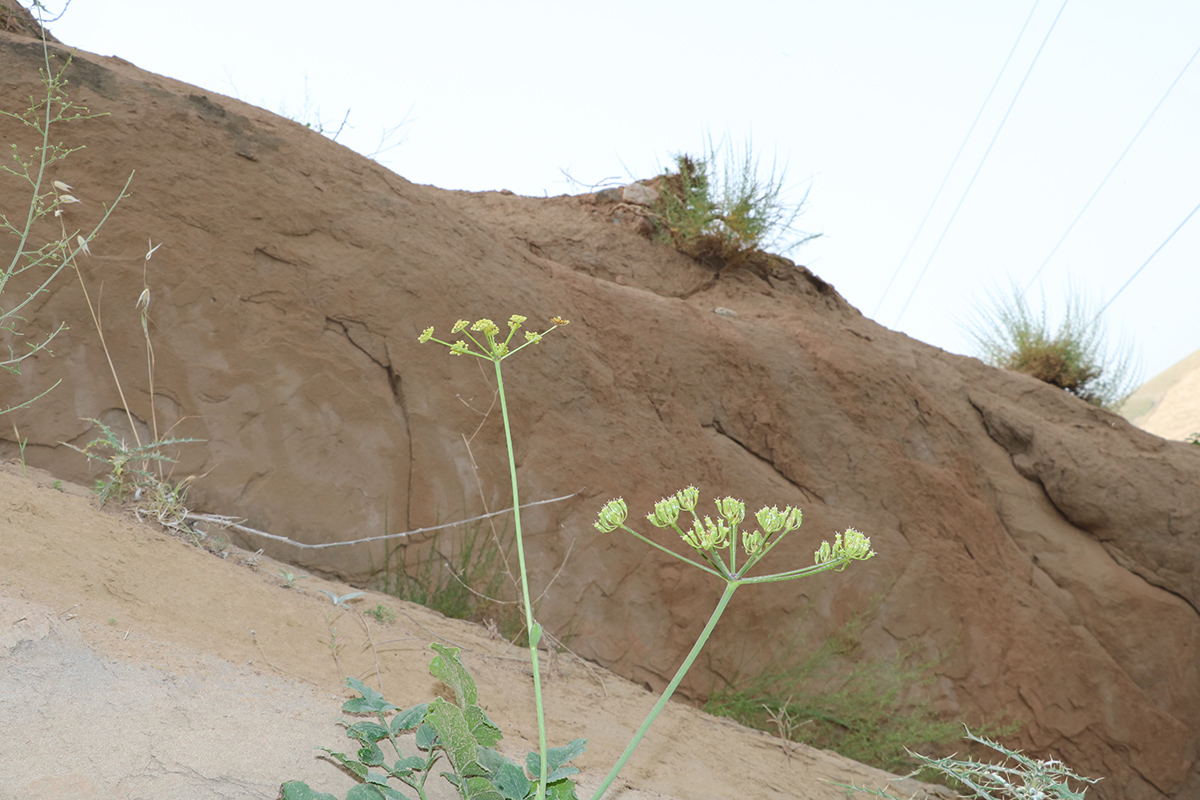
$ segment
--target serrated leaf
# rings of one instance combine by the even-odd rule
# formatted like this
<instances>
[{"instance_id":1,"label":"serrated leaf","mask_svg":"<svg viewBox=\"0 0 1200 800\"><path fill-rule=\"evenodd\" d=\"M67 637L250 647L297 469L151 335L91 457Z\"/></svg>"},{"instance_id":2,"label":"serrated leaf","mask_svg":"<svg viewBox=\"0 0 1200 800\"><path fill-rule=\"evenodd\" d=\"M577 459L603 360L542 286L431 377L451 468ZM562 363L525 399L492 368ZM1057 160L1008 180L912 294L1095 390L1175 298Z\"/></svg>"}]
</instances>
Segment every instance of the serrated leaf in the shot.
<instances>
[{"instance_id":1,"label":"serrated leaf","mask_svg":"<svg viewBox=\"0 0 1200 800\"><path fill-rule=\"evenodd\" d=\"M425 764L425 759L415 756L411 756L397 760L392 768L392 773L403 773L407 775L416 770L422 769Z\"/></svg>"},{"instance_id":2,"label":"serrated leaf","mask_svg":"<svg viewBox=\"0 0 1200 800\"><path fill-rule=\"evenodd\" d=\"M492 782L483 777L469 777L460 787L460 791L464 800L504 800L503 796Z\"/></svg>"},{"instance_id":3,"label":"serrated leaf","mask_svg":"<svg viewBox=\"0 0 1200 800\"><path fill-rule=\"evenodd\" d=\"M524 800L531 788L532 784L520 767L506 759L504 763L492 773L492 782L505 800Z\"/></svg>"},{"instance_id":4,"label":"serrated leaf","mask_svg":"<svg viewBox=\"0 0 1200 800\"><path fill-rule=\"evenodd\" d=\"M398 734L404 731L410 730L418 727L424 719L428 703L422 703L405 710L394 716L390 724L392 732Z\"/></svg>"},{"instance_id":5,"label":"serrated leaf","mask_svg":"<svg viewBox=\"0 0 1200 800\"><path fill-rule=\"evenodd\" d=\"M504 764L512 764L517 765L513 761L490 747L481 747L478 752L477 757L480 763L487 769L489 773L494 773L500 769Z\"/></svg>"},{"instance_id":6,"label":"serrated leaf","mask_svg":"<svg viewBox=\"0 0 1200 800\"><path fill-rule=\"evenodd\" d=\"M478 744L472 733L462 710L441 698L431 703L426 713L426 722L434 728L439 740L438 744L445 749L453 767L461 775L467 775L470 765L478 766L476 759Z\"/></svg>"},{"instance_id":7,"label":"serrated leaf","mask_svg":"<svg viewBox=\"0 0 1200 800\"><path fill-rule=\"evenodd\" d=\"M347 713L384 713L397 709L397 707L386 701L382 694L368 686L358 679L351 677L346 677L345 684L363 696L348 700L342 705L342 710Z\"/></svg>"},{"instance_id":8,"label":"serrated leaf","mask_svg":"<svg viewBox=\"0 0 1200 800\"><path fill-rule=\"evenodd\" d=\"M423 722L416 730L416 744L419 749L424 750L429 750L436 741L436 730L427 722Z\"/></svg>"},{"instance_id":9,"label":"serrated leaf","mask_svg":"<svg viewBox=\"0 0 1200 800\"><path fill-rule=\"evenodd\" d=\"M349 770L361 779L364 779L368 773L367 767L359 762L349 758L343 753L336 752L323 747L318 749L323 750Z\"/></svg>"},{"instance_id":10,"label":"serrated leaf","mask_svg":"<svg viewBox=\"0 0 1200 800\"><path fill-rule=\"evenodd\" d=\"M486 714L478 705L470 705L463 712L472 733L479 745L487 747L495 744L503 738L502 731Z\"/></svg>"},{"instance_id":11,"label":"serrated leaf","mask_svg":"<svg viewBox=\"0 0 1200 800\"><path fill-rule=\"evenodd\" d=\"M369 766L378 766L384 764L384 755L381 749L375 743L371 743L366 747L360 748L357 754L360 761Z\"/></svg>"},{"instance_id":12,"label":"serrated leaf","mask_svg":"<svg viewBox=\"0 0 1200 800\"><path fill-rule=\"evenodd\" d=\"M563 780L580 772L578 768L570 766L562 766L548 773L547 780L548 785L555 782Z\"/></svg>"},{"instance_id":13,"label":"serrated leaf","mask_svg":"<svg viewBox=\"0 0 1200 800\"><path fill-rule=\"evenodd\" d=\"M364 721L349 725L346 732L348 737L355 739L365 745L369 745L389 737L389 733L388 729L377 723Z\"/></svg>"},{"instance_id":14,"label":"serrated leaf","mask_svg":"<svg viewBox=\"0 0 1200 800\"><path fill-rule=\"evenodd\" d=\"M350 789L347 794L346 800L384 800L385 796L380 790L380 787L370 784L358 784Z\"/></svg>"},{"instance_id":15,"label":"serrated leaf","mask_svg":"<svg viewBox=\"0 0 1200 800\"><path fill-rule=\"evenodd\" d=\"M556 781L579 772L576 768L563 766L568 762L583 753L586 749L586 739L581 738L572 741L568 745L547 749L547 786ZM539 776L541 763L540 756L538 752L530 752L527 757L526 765L531 775Z\"/></svg>"},{"instance_id":16,"label":"serrated leaf","mask_svg":"<svg viewBox=\"0 0 1200 800\"><path fill-rule=\"evenodd\" d=\"M458 658L459 648L445 646L438 643L434 643L429 646L440 655L431 660L430 672L434 677L440 680L454 691L460 708L478 703L478 695L475 681Z\"/></svg>"},{"instance_id":17,"label":"serrated leaf","mask_svg":"<svg viewBox=\"0 0 1200 800\"><path fill-rule=\"evenodd\" d=\"M547 784L546 796L547 800L579 800L575 790L575 783L567 778L553 782Z\"/></svg>"},{"instance_id":18,"label":"serrated leaf","mask_svg":"<svg viewBox=\"0 0 1200 800\"><path fill-rule=\"evenodd\" d=\"M282 800L337 800L336 796L327 793L317 792L311 789L305 782L299 781L287 781L281 785L279 798Z\"/></svg>"}]
</instances>

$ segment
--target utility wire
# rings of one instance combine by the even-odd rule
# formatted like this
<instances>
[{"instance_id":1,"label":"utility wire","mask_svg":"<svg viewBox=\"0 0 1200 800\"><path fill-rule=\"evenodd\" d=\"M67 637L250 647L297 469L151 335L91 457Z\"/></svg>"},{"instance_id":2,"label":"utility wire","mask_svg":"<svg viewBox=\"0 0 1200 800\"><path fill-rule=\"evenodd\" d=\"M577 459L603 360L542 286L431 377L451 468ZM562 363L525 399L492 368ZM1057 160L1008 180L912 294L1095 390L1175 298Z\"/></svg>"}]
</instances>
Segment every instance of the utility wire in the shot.
<instances>
[{"instance_id":1,"label":"utility wire","mask_svg":"<svg viewBox=\"0 0 1200 800\"><path fill-rule=\"evenodd\" d=\"M1033 59L980 162L944 229L911 291L895 320L892 327L897 327L903 315L921 283L939 249L988 157L1040 56L1069 0L1065 0L1046 34Z\"/></svg>"},{"instance_id":2,"label":"utility wire","mask_svg":"<svg viewBox=\"0 0 1200 800\"><path fill-rule=\"evenodd\" d=\"M963 140L914 235L883 292L878 304L872 314L872 318L876 317L890 290L925 226L936 204L986 107L1002 78L1041 0L1035 0L1033 7L1018 35L995 81L987 94Z\"/></svg>"},{"instance_id":3,"label":"utility wire","mask_svg":"<svg viewBox=\"0 0 1200 800\"><path fill-rule=\"evenodd\" d=\"M1093 326L1098 321L1104 312L1120 295L1157 255L1200 209L1199 203L1176 228L1154 251L1146 260L1098 312L1093 320Z\"/></svg>"},{"instance_id":4,"label":"utility wire","mask_svg":"<svg viewBox=\"0 0 1200 800\"><path fill-rule=\"evenodd\" d=\"M1087 201L1083 207L1034 274L1022 292L1022 297L1026 294L1086 211L1148 125L1187 70L1200 54L1200 48L1198 48L1181 70L1150 114Z\"/></svg>"}]
</instances>

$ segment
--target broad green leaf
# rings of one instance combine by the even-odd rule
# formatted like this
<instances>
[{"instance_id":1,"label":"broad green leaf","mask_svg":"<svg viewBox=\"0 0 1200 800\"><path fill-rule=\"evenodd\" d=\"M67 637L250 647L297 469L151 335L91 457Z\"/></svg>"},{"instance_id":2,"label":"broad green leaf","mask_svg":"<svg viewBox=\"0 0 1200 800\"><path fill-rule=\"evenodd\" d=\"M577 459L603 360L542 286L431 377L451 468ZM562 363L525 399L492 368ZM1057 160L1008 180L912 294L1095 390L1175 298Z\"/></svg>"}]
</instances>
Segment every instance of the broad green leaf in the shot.
<instances>
[{"instance_id":1,"label":"broad green leaf","mask_svg":"<svg viewBox=\"0 0 1200 800\"><path fill-rule=\"evenodd\" d=\"M490 747L481 747L478 752L477 756L479 761L489 773L495 773L506 764L513 764L516 766L515 762Z\"/></svg>"},{"instance_id":2,"label":"broad green leaf","mask_svg":"<svg viewBox=\"0 0 1200 800\"><path fill-rule=\"evenodd\" d=\"M318 749L323 750L349 770L361 779L365 779L369 769L363 764L355 760L349 758L343 753L336 752L323 747Z\"/></svg>"},{"instance_id":3,"label":"broad green leaf","mask_svg":"<svg viewBox=\"0 0 1200 800\"><path fill-rule=\"evenodd\" d=\"M418 748L422 750L428 750L432 747L436 740L436 731L428 722L424 722L416 728L416 743Z\"/></svg>"},{"instance_id":4,"label":"broad green leaf","mask_svg":"<svg viewBox=\"0 0 1200 800\"><path fill-rule=\"evenodd\" d=\"M381 749L375 743L371 743L367 746L359 749L357 755L359 760L363 763L369 766L378 766L384 764L385 757Z\"/></svg>"},{"instance_id":5,"label":"broad green leaf","mask_svg":"<svg viewBox=\"0 0 1200 800\"><path fill-rule=\"evenodd\" d=\"M488 776L507 800L523 800L530 792L530 783L524 772L519 765L490 747L479 747L477 759L487 772Z\"/></svg>"},{"instance_id":6,"label":"broad green leaf","mask_svg":"<svg viewBox=\"0 0 1200 800\"><path fill-rule=\"evenodd\" d=\"M462 710L441 698L437 698L429 707L426 713L426 722L436 730L439 745L445 749L455 770L461 775L480 774L474 769L483 770L476 760L478 744L472 733Z\"/></svg>"},{"instance_id":7,"label":"broad green leaf","mask_svg":"<svg viewBox=\"0 0 1200 800\"><path fill-rule=\"evenodd\" d=\"M575 790L575 783L567 779L563 779L548 783L547 787L546 796L547 800L579 800Z\"/></svg>"},{"instance_id":8,"label":"broad green leaf","mask_svg":"<svg viewBox=\"0 0 1200 800\"><path fill-rule=\"evenodd\" d=\"M338 800L335 796L327 793L317 792L311 789L305 782L299 781L289 781L282 784L280 788L280 800Z\"/></svg>"},{"instance_id":9,"label":"broad green leaf","mask_svg":"<svg viewBox=\"0 0 1200 800\"><path fill-rule=\"evenodd\" d=\"M401 773L406 775L410 774L414 771L423 769L425 765L425 759L414 756L410 756L397 761L391 770L393 774Z\"/></svg>"},{"instance_id":10,"label":"broad green leaf","mask_svg":"<svg viewBox=\"0 0 1200 800\"><path fill-rule=\"evenodd\" d=\"M510 761L506 761L491 776L496 788L505 800L523 800L528 794L532 785L520 767Z\"/></svg>"},{"instance_id":11,"label":"broad green leaf","mask_svg":"<svg viewBox=\"0 0 1200 800\"><path fill-rule=\"evenodd\" d=\"M375 713L396 710L397 707L387 702L381 694L354 677L347 677L345 682L347 686L358 692L362 697L349 699L342 705L342 710L347 713Z\"/></svg>"},{"instance_id":12,"label":"broad green leaf","mask_svg":"<svg viewBox=\"0 0 1200 800\"><path fill-rule=\"evenodd\" d=\"M393 733L399 733L416 728L420 725L424 718L428 703L423 703L405 710L397 714L391 721L390 726Z\"/></svg>"},{"instance_id":13,"label":"broad green leaf","mask_svg":"<svg viewBox=\"0 0 1200 800\"><path fill-rule=\"evenodd\" d=\"M500 793L492 782L482 777L469 777L460 788L464 800L504 800L504 796Z\"/></svg>"},{"instance_id":14,"label":"broad green leaf","mask_svg":"<svg viewBox=\"0 0 1200 800\"><path fill-rule=\"evenodd\" d=\"M456 695L458 704L461 708L478 703L477 687L474 680L458 658L459 648L445 646L434 642L430 647L439 654L430 663L430 673L452 689Z\"/></svg>"},{"instance_id":15,"label":"broad green leaf","mask_svg":"<svg viewBox=\"0 0 1200 800\"><path fill-rule=\"evenodd\" d=\"M380 787L370 784L358 784L350 789L345 800L384 800L385 796L380 790Z\"/></svg>"},{"instance_id":16,"label":"broad green leaf","mask_svg":"<svg viewBox=\"0 0 1200 800\"><path fill-rule=\"evenodd\" d=\"M547 749L547 789L554 782L571 775L578 773L579 769L563 766L568 762L584 752L586 748L586 739L579 738L566 745ZM531 775L539 776L541 763L539 753L535 752L530 752L527 757L526 767Z\"/></svg>"},{"instance_id":17,"label":"broad green leaf","mask_svg":"<svg viewBox=\"0 0 1200 800\"><path fill-rule=\"evenodd\" d=\"M348 736L357 740L366 746L388 737L389 733L388 729L378 723L363 721L348 726L347 731Z\"/></svg>"},{"instance_id":18,"label":"broad green leaf","mask_svg":"<svg viewBox=\"0 0 1200 800\"><path fill-rule=\"evenodd\" d=\"M481 746L492 746L504 737L501 730L486 714L478 705L470 705L463 712L472 734Z\"/></svg>"}]
</instances>

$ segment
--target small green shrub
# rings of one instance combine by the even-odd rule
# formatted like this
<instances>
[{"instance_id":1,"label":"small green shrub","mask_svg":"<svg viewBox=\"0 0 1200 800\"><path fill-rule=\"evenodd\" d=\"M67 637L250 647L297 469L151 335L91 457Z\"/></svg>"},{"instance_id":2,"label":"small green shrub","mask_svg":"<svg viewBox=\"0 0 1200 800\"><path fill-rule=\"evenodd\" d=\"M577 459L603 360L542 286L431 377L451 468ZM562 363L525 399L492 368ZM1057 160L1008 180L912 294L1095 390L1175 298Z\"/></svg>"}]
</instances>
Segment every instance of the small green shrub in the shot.
<instances>
[{"instance_id":1,"label":"small green shrub","mask_svg":"<svg viewBox=\"0 0 1200 800\"><path fill-rule=\"evenodd\" d=\"M359 744L355 757L325 747L318 748L362 782L347 794L347 800L402 800L406 797L390 781L406 784L423 800L428 797L426 784L435 767L444 760L450 769L439 774L465 798L481 800L521 800L543 796L552 800L576 800L574 777L580 770L567 764L585 750L584 740L578 738L567 745L546 750L544 772L540 753L529 752L524 768L491 748L502 739L502 732L479 705L476 683L458 657L459 649L435 643L429 646L437 653L430 663L430 673L453 691L456 701L440 698L402 710L387 701L381 694L352 677L346 678L346 684L359 695L342 704L345 713L375 717L378 721L345 722L347 737ZM281 785L280 800L338 800L333 795L315 792L302 781L288 781ZM379 743L386 743L394 753L394 758L385 754ZM530 775L544 775L543 779L528 779L526 769ZM411 735L412 740L402 745L401 738Z\"/></svg>"},{"instance_id":2,"label":"small green shrub","mask_svg":"<svg viewBox=\"0 0 1200 800\"><path fill-rule=\"evenodd\" d=\"M129 445L108 426L96 419L89 420L100 429L102 434L81 448L70 444L66 444L89 459L106 465L109 474L97 480L93 490L99 498L101 506L111 500L133 500L138 513L150 513L167 527L174 527L167 521L173 521L177 525L182 524L187 511L183 506L183 498L191 482L190 477L173 485L149 470L150 462L171 463L175 460L164 452L175 445L201 441L188 438L170 438L142 444Z\"/></svg>"},{"instance_id":3,"label":"small green shrub","mask_svg":"<svg viewBox=\"0 0 1200 800\"><path fill-rule=\"evenodd\" d=\"M681 252L708 266L718 269L740 267L770 248L780 248L788 237L796 234L794 227L804 203L788 204L782 199L786 171L773 165L764 173L749 141L742 155L735 153L731 144L721 154L710 140L708 151L704 156L674 155L674 170L660 176L655 183L660 196L653 208L658 240L673 245ZM781 248L785 251L815 237L802 234L800 240Z\"/></svg>"},{"instance_id":4,"label":"small green shrub","mask_svg":"<svg viewBox=\"0 0 1200 800\"><path fill-rule=\"evenodd\" d=\"M396 621L396 615L394 611L385 605L379 604L374 608L369 609L364 613L372 617L379 623L390 623Z\"/></svg>"},{"instance_id":5,"label":"small green shrub","mask_svg":"<svg viewBox=\"0 0 1200 800\"><path fill-rule=\"evenodd\" d=\"M497 531L478 523L456 535L435 534L428 542L417 545L402 543L385 549L383 565L372 580L373 588L392 596L430 608L448 617L478 622L494 619L500 630L511 638L519 635L522 625L519 609L512 601L502 596L511 582L507 566L513 543L512 533L506 527Z\"/></svg>"},{"instance_id":6,"label":"small green shrub","mask_svg":"<svg viewBox=\"0 0 1200 800\"><path fill-rule=\"evenodd\" d=\"M784 739L834 751L851 759L893 772L910 769L914 765L905 745L940 745L958 739L960 724L940 719L927 702L916 698L910 690L933 683L937 662L899 654L894 660L858 661L859 639L869 615L858 615L814 651L802 657L794 657L790 651L765 670L747 679L732 678L727 687L712 693L704 706L705 712L734 719L741 724L764 731L774 730ZM1000 732L1011 734L1013 726Z\"/></svg>"},{"instance_id":7,"label":"small green shrub","mask_svg":"<svg viewBox=\"0 0 1200 800\"><path fill-rule=\"evenodd\" d=\"M968 326L968 333L975 342L981 359L992 366L1024 373L1062 389L1094 405L1115 411L1136 387L1139 376L1133 366L1132 346L1109 353L1105 334L1099 318L1091 313L1089 304L1072 290L1068 292L1064 318L1056 331L1052 331L1047 321L1045 303L1040 314L1034 314L1019 287L1013 284L1008 295L989 293L990 305L977 307L975 323Z\"/></svg>"}]
</instances>

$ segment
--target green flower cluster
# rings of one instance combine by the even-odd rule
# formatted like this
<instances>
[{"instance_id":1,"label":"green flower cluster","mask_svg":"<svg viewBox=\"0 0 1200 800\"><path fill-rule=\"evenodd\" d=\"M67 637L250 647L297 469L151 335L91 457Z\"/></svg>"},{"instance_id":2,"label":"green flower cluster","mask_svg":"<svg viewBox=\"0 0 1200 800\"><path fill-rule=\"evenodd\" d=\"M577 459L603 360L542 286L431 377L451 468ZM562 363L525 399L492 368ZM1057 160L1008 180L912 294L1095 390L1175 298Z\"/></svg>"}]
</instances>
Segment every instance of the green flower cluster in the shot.
<instances>
[{"instance_id":1,"label":"green flower cluster","mask_svg":"<svg viewBox=\"0 0 1200 800\"><path fill-rule=\"evenodd\" d=\"M718 516L700 516L695 511L699 495L697 488L690 486L655 503L654 510L645 517L655 527L673 529L681 539L701 556L704 564L683 557L647 539L625 525L628 509L622 497L610 501L599 512L595 526L600 532L609 533L621 528L656 547L728 580L743 580L748 570L778 544L784 536L800 527L803 516L800 508L789 506L781 510L776 506L764 506L754 516L758 528L739 529L746 517L745 503L733 497L715 498ZM817 568L842 570L853 560L865 560L873 555L868 537L849 528L844 534L837 534L833 543L823 542L814 555ZM737 564L738 555L733 545L740 540L741 549L747 559L739 570ZM754 580L779 579L798 576L789 572ZM680 515L686 512L692 519L680 525ZM722 552L728 550L728 561Z\"/></svg>"},{"instance_id":2,"label":"green flower cluster","mask_svg":"<svg viewBox=\"0 0 1200 800\"><path fill-rule=\"evenodd\" d=\"M421 343L432 341L442 344L450 348L451 355L471 355L488 360L499 361L531 344L539 343L545 335L556 328L568 324L569 321L556 316L552 320L552 326L544 332L526 331L523 335L525 342L516 348L510 347L513 338L517 331L527 320L525 316L514 314L508 320L508 335L502 341L498 338L502 332L499 326L490 319L484 318L472 323L464 319L457 320L451 331L451 335L457 335L466 331L466 339L449 342L434 338L434 327L425 328L417 339ZM472 334L482 334L482 340Z\"/></svg>"}]
</instances>

